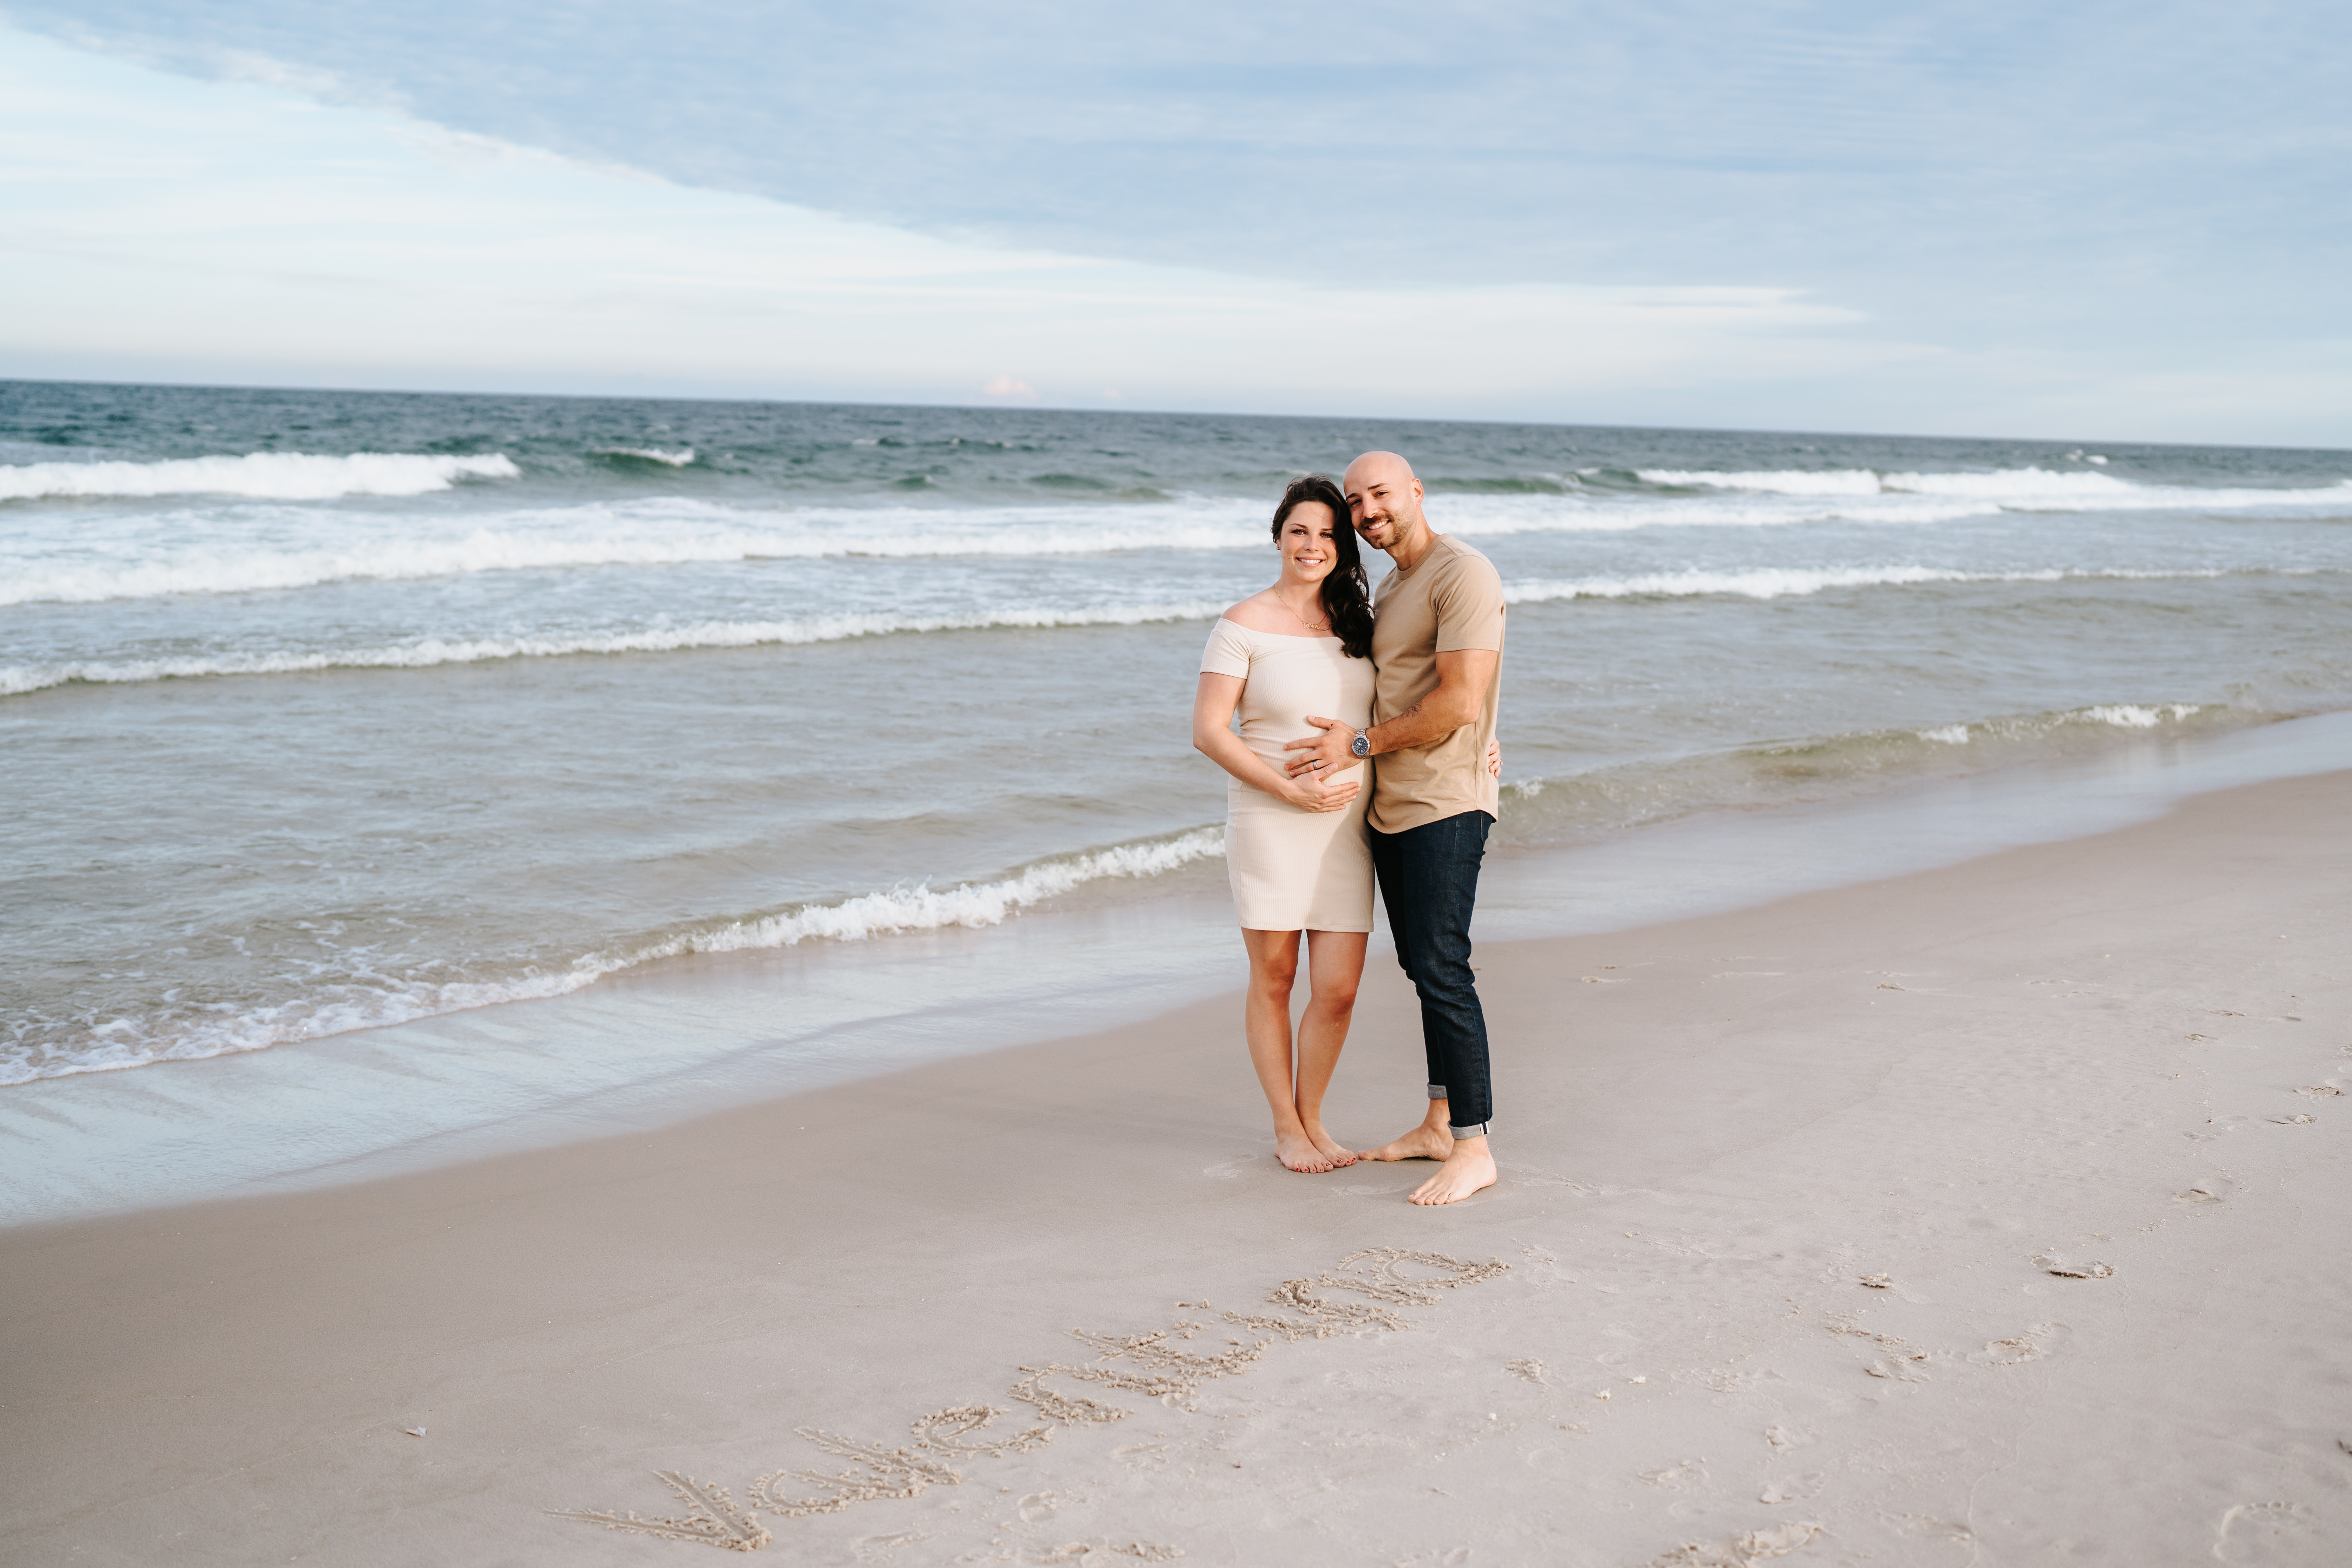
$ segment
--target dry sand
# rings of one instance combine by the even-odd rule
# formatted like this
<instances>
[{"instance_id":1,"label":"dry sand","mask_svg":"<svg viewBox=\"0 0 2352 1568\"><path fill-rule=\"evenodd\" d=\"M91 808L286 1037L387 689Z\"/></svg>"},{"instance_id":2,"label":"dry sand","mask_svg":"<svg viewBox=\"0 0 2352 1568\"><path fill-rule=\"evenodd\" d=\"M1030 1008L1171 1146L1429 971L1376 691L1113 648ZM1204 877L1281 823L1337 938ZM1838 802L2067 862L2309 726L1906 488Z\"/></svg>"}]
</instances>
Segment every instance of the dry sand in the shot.
<instances>
[{"instance_id":1,"label":"dry sand","mask_svg":"<svg viewBox=\"0 0 2352 1568\"><path fill-rule=\"evenodd\" d=\"M1117 1032L942 1063L646 1133L317 1192L218 1203L0 1235L5 1441L0 1556L11 1563L691 1563L711 1550L546 1510L682 1521L673 1531L804 1563L1121 1562L1317 1564L2337 1563L2352 1559L2352 774L2200 796L2163 821L1935 872L1607 937L1487 946L1479 957L1498 1047L1498 1187L1445 1211L1403 1204L1426 1165L1291 1175L1274 1163L1229 998ZM1340 1136L1375 1142L1414 1118L1421 1075L1410 996L1379 964L1330 1110Z\"/></svg>"}]
</instances>

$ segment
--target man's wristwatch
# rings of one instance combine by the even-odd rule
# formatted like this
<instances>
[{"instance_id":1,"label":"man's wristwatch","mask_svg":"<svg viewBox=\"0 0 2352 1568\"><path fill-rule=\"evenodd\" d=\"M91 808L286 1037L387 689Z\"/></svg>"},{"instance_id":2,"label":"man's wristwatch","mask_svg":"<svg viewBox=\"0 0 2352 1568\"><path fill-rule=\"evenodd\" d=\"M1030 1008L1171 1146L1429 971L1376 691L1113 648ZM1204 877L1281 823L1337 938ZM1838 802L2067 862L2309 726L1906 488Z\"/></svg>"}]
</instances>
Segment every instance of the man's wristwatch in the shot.
<instances>
[{"instance_id":1,"label":"man's wristwatch","mask_svg":"<svg viewBox=\"0 0 2352 1568\"><path fill-rule=\"evenodd\" d=\"M1367 759L1372 754L1369 740L1369 730L1360 730L1355 734L1350 743L1349 749L1352 755L1360 759Z\"/></svg>"}]
</instances>

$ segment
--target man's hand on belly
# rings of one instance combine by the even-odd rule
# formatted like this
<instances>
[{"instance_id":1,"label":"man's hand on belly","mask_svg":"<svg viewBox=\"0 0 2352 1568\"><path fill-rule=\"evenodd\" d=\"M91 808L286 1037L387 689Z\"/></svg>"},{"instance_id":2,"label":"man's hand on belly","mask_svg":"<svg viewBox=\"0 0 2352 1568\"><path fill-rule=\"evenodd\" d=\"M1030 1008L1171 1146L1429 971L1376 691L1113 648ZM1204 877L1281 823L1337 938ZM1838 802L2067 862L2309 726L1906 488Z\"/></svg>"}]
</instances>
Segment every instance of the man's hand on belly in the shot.
<instances>
[{"instance_id":1,"label":"man's hand on belly","mask_svg":"<svg viewBox=\"0 0 2352 1568\"><path fill-rule=\"evenodd\" d=\"M1293 778L1310 773L1334 774L1356 764L1359 760L1349 749L1357 731L1339 721L1309 715L1306 721L1318 729L1319 735L1286 743L1285 750L1295 754L1286 766Z\"/></svg>"}]
</instances>

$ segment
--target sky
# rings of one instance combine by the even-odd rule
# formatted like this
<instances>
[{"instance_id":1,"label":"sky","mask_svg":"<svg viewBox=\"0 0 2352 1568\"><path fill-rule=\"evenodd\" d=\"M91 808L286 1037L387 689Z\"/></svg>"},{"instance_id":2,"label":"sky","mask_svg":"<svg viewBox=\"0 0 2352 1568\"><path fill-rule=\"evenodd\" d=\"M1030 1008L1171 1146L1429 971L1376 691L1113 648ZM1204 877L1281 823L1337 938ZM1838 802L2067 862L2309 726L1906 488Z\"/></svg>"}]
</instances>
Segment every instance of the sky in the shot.
<instances>
[{"instance_id":1,"label":"sky","mask_svg":"<svg viewBox=\"0 0 2352 1568\"><path fill-rule=\"evenodd\" d=\"M2352 447L2352 7L2204 0L2069 5L1683 0L1603 3L1049 5L986 0L740 5L740 0L426 0L362 8L309 0L76 0L72 5L0 5L0 376L1192 409Z\"/></svg>"}]
</instances>

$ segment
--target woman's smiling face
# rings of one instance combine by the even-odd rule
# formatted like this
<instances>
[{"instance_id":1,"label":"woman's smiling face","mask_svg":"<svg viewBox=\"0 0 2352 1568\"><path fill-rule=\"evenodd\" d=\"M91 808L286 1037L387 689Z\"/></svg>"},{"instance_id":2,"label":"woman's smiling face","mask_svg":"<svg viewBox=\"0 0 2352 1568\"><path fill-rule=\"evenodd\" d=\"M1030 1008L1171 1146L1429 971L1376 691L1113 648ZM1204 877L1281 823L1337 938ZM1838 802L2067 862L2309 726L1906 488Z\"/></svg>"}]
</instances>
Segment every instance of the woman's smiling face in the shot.
<instances>
[{"instance_id":1,"label":"woman's smiling face","mask_svg":"<svg viewBox=\"0 0 2352 1568\"><path fill-rule=\"evenodd\" d=\"M1339 559L1334 540L1336 530L1342 526L1328 505L1320 502L1307 501L1297 506L1285 521L1277 544L1283 559L1285 576L1293 580L1314 583L1329 574Z\"/></svg>"}]
</instances>

